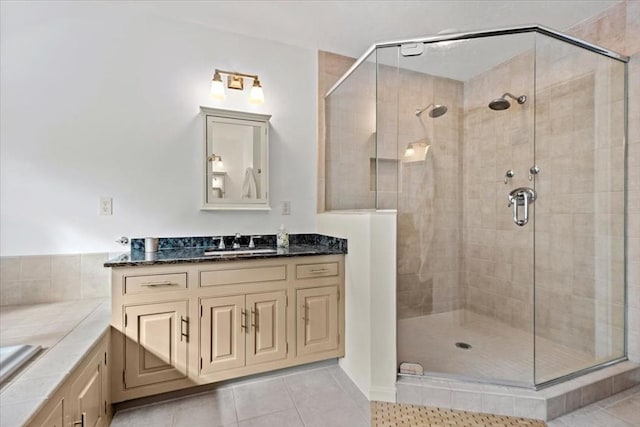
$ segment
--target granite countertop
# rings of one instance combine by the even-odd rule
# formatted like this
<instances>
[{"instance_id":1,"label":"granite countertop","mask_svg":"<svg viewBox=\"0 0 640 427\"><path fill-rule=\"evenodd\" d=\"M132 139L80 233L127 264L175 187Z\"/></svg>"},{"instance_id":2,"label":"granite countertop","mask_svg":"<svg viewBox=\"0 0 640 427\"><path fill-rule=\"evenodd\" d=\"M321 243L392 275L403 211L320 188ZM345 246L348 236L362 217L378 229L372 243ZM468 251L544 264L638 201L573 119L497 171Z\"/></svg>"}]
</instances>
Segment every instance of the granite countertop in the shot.
<instances>
[{"instance_id":1,"label":"granite countertop","mask_svg":"<svg viewBox=\"0 0 640 427\"><path fill-rule=\"evenodd\" d=\"M154 253L145 253L144 246L144 239L131 239L131 252L122 254L107 261L103 266L108 267L127 267L190 263L215 262L254 259L267 259L281 257L291 257L342 254L347 254L347 241L336 237L314 234L292 234L289 238L290 244L288 248L278 248L274 253L233 254L234 250L230 249L234 236L224 236L227 249L225 255L204 255L205 250L216 250L217 246L213 242L212 237L159 238L159 250ZM260 243L250 250L271 249L276 249L275 240L275 235L263 235L260 239ZM244 236L240 242L241 246L240 251L248 250L248 236Z\"/></svg>"}]
</instances>

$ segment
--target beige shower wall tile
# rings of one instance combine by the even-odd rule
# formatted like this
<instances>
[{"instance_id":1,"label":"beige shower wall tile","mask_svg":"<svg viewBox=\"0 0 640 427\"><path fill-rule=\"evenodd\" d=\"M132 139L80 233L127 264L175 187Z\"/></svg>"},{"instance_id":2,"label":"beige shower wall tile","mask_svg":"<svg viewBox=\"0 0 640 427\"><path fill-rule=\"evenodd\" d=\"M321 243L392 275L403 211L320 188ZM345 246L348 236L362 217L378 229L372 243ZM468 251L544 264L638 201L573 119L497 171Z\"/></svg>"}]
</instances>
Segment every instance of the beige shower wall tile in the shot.
<instances>
[{"instance_id":1,"label":"beige shower wall tile","mask_svg":"<svg viewBox=\"0 0 640 427\"><path fill-rule=\"evenodd\" d=\"M627 7L626 14L626 44L623 52L629 55L633 55L640 52L640 2L635 0L626 2Z\"/></svg>"}]
</instances>

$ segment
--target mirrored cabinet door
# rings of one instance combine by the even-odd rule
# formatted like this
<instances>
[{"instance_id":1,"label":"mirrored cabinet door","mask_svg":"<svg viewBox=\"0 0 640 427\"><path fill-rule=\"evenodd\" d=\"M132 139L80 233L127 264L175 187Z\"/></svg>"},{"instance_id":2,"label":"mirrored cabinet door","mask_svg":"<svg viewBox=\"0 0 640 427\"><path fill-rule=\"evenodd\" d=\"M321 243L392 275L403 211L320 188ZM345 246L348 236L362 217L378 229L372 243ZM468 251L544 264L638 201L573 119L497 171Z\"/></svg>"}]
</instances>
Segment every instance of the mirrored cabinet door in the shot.
<instances>
[{"instance_id":1,"label":"mirrored cabinet door","mask_svg":"<svg viewBox=\"0 0 640 427\"><path fill-rule=\"evenodd\" d=\"M204 198L203 209L233 209L240 210L249 209L262 210L269 209L268 151L269 115L201 107L205 127L204 174Z\"/></svg>"}]
</instances>

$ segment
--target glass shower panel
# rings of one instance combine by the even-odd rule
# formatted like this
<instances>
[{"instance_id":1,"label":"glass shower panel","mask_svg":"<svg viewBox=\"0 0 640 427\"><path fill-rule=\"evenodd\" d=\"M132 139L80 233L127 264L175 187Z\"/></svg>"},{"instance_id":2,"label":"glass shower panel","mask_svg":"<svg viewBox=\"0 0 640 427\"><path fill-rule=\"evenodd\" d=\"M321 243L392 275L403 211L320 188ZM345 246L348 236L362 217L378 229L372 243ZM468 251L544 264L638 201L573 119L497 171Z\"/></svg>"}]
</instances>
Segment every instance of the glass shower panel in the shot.
<instances>
[{"instance_id":1,"label":"glass shower panel","mask_svg":"<svg viewBox=\"0 0 640 427\"><path fill-rule=\"evenodd\" d=\"M398 67L399 49L396 45L392 47L380 48L376 49L377 69L377 110L376 157L372 160L372 166L375 159L376 197L376 208L384 210L397 208L397 197L399 185L398 179L399 173L398 133L399 131L398 106L399 71Z\"/></svg>"},{"instance_id":2,"label":"glass shower panel","mask_svg":"<svg viewBox=\"0 0 640 427\"><path fill-rule=\"evenodd\" d=\"M514 189L531 186L527 172L533 160L534 76L534 34L528 33L425 44L423 54L411 55L422 50L411 46L401 46L398 73L398 155L399 161L397 263L398 362L420 363L426 373L510 384L533 385L533 240L531 223L521 226L514 224L512 208L507 206L509 193ZM504 178L507 170L515 171L514 177Z\"/></svg>"},{"instance_id":3,"label":"glass shower panel","mask_svg":"<svg viewBox=\"0 0 640 427\"><path fill-rule=\"evenodd\" d=\"M325 210L347 210L376 209L376 185L375 168L376 146L376 69L375 52L365 61L330 95L325 100Z\"/></svg>"},{"instance_id":4,"label":"glass shower panel","mask_svg":"<svg viewBox=\"0 0 640 427\"><path fill-rule=\"evenodd\" d=\"M624 356L624 255L625 120L625 67L624 63L543 35L536 35L536 134L535 163L541 171L535 177L535 186L539 199L535 205L535 383L540 384L583 369Z\"/></svg>"}]
</instances>

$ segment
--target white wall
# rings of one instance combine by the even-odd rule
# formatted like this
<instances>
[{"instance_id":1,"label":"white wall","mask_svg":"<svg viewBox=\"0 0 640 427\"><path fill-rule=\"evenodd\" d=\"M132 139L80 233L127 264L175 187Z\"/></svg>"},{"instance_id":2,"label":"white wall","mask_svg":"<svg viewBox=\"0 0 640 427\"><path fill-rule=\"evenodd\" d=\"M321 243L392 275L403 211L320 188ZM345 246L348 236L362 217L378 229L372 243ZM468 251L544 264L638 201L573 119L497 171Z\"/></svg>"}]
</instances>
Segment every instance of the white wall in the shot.
<instances>
[{"instance_id":1,"label":"white wall","mask_svg":"<svg viewBox=\"0 0 640 427\"><path fill-rule=\"evenodd\" d=\"M119 237L206 235L226 233L274 233L282 222L293 232L315 232L316 188L316 53L312 50L217 31L195 24L157 17L137 15L128 3L66 2L1 2L0 65L1 82L0 181L0 254L17 255L115 251L123 249L113 241ZM272 212L200 212L203 141L200 105L272 114L270 169ZM207 96L214 67L259 74L267 102L256 108L247 103L248 92L228 92L227 100L218 104ZM99 196L113 196L113 216L98 216ZM282 200L291 200L291 216L281 217L279 205Z\"/></svg>"},{"instance_id":2,"label":"white wall","mask_svg":"<svg viewBox=\"0 0 640 427\"><path fill-rule=\"evenodd\" d=\"M396 359L396 212L352 211L341 212L329 212L318 215L318 232L348 239L348 252L345 265L345 300L346 304L345 333L345 357L339 361L341 367L369 400L396 402L395 386L397 368Z\"/></svg>"}]
</instances>

